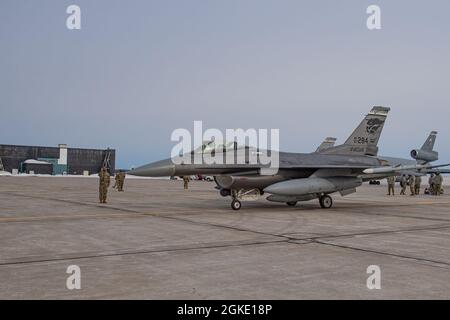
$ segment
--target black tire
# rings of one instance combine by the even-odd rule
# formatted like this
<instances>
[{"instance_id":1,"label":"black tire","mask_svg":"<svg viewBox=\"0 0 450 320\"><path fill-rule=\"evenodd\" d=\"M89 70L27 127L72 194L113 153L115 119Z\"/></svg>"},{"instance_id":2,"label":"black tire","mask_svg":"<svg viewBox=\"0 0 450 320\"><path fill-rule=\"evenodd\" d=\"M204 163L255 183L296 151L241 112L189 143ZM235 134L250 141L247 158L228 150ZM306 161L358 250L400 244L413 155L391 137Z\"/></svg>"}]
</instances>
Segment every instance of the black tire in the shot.
<instances>
[{"instance_id":1,"label":"black tire","mask_svg":"<svg viewBox=\"0 0 450 320\"><path fill-rule=\"evenodd\" d=\"M297 202L298 201L293 201L289 202L286 202L287 205L291 207L292 207L296 206Z\"/></svg>"},{"instance_id":2,"label":"black tire","mask_svg":"<svg viewBox=\"0 0 450 320\"><path fill-rule=\"evenodd\" d=\"M331 197L327 195L324 195L319 198L319 202L321 207L327 209L332 207L333 203L333 201Z\"/></svg>"},{"instance_id":3,"label":"black tire","mask_svg":"<svg viewBox=\"0 0 450 320\"><path fill-rule=\"evenodd\" d=\"M242 205L240 201L238 200L233 200L231 203L231 208L234 210L240 210Z\"/></svg>"}]
</instances>

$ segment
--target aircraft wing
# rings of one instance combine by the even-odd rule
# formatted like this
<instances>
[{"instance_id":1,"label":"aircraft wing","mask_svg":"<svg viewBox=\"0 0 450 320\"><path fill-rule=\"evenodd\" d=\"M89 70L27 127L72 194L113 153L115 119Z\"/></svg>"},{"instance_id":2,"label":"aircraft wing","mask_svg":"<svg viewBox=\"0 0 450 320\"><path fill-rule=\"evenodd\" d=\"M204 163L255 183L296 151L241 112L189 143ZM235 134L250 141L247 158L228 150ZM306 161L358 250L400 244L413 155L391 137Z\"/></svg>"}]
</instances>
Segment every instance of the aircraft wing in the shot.
<instances>
[{"instance_id":1,"label":"aircraft wing","mask_svg":"<svg viewBox=\"0 0 450 320\"><path fill-rule=\"evenodd\" d=\"M364 165L356 164L358 165L344 164L340 165L326 164L320 165L322 164L300 164L286 165L280 164L279 169L291 169L295 170L308 169L367 169L369 165ZM221 169L225 169L234 170L237 172L245 172L263 168L269 168L269 166L261 165L245 165L241 166L237 165L232 167L226 165L220 166L222 165L216 165L212 166L197 166L196 168L200 170L205 169L205 170L212 169L210 170Z\"/></svg>"}]
</instances>

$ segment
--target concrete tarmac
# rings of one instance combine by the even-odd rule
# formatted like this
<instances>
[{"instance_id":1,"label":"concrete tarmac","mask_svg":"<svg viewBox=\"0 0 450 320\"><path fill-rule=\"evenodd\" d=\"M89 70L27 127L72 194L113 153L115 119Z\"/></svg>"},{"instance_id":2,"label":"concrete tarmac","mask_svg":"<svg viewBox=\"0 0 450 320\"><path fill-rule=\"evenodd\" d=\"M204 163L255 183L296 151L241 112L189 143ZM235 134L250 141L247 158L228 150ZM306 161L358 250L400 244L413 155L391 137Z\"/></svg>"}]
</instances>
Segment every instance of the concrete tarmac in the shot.
<instances>
[{"instance_id":1,"label":"concrete tarmac","mask_svg":"<svg viewBox=\"0 0 450 320\"><path fill-rule=\"evenodd\" d=\"M131 179L125 180L125 193L109 189L107 205L98 204L98 179L78 177L0 177L0 299L313 299L450 299L450 189L445 188L445 195L438 197L424 195L387 197L385 186L365 185L349 196L334 195L334 208L321 210L317 200L300 203L295 207L264 201L244 202L241 211L230 210L230 198L220 197L212 182L191 182L189 190L184 191L182 181ZM67 267L75 264L81 269L81 289L67 290ZM366 271L369 265L378 265L381 271L381 289L368 290L366 282L369 275Z\"/></svg>"}]
</instances>

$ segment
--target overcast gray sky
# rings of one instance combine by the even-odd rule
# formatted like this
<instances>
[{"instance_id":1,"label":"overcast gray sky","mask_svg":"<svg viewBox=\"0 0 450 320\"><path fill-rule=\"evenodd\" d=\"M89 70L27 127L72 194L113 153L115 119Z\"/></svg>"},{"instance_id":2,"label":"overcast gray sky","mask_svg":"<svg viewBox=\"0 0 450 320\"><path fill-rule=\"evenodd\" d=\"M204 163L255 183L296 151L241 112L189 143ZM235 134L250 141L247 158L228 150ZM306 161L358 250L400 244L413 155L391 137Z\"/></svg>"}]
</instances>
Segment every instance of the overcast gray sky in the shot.
<instances>
[{"instance_id":1,"label":"overcast gray sky","mask_svg":"<svg viewBox=\"0 0 450 320\"><path fill-rule=\"evenodd\" d=\"M174 143L170 141L170 133L177 128L193 129L193 120L204 120L204 127L227 128L279 128L281 149L286 151L310 152L327 136L336 136L342 143L373 104L392 107L379 144L381 154L407 157L411 148L420 146L431 129L439 132L437 143L442 162L450 161L450 0L418 1L380 1L348 0L340 1L260 0L122 1L0 0L0 144L53 145L66 143L73 147L117 148L117 167L126 168L169 156ZM370 31L366 28L366 9L371 3L381 6L382 30ZM81 6L81 30L68 30L66 9L71 3Z\"/></svg>"}]
</instances>

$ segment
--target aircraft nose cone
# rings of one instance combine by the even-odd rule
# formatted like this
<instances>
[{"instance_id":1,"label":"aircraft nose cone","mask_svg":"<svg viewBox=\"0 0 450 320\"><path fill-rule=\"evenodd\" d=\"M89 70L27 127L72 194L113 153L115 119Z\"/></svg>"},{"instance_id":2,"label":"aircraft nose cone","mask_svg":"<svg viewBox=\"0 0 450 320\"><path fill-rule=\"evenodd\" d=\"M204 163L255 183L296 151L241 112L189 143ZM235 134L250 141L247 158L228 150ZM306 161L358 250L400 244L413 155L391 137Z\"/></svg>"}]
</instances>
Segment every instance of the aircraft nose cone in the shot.
<instances>
[{"instance_id":1,"label":"aircraft nose cone","mask_svg":"<svg viewBox=\"0 0 450 320\"><path fill-rule=\"evenodd\" d=\"M152 163L139 167L128 172L127 174L138 176L159 177L173 176L175 172L175 166L169 158L168 160L164 160Z\"/></svg>"}]
</instances>

